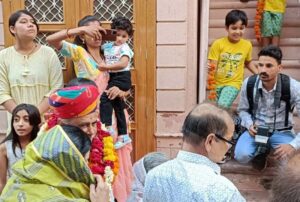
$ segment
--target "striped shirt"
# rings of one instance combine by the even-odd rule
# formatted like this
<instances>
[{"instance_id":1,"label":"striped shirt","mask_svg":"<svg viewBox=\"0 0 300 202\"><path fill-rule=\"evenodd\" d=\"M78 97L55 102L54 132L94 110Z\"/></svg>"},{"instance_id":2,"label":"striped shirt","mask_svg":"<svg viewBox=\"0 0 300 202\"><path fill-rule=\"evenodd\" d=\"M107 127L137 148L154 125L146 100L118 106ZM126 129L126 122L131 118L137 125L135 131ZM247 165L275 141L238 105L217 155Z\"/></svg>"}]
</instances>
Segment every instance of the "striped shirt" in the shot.
<instances>
[{"instance_id":1,"label":"striped shirt","mask_svg":"<svg viewBox=\"0 0 300 202\"><path fill-rule=\"evenodd\" d=\"M147 175L145 185L143 200L145 202L245 202L245 200L233 183L223 176L221 175L219 166L206 157L202 155L181 150L178 154L176 158L160 165L151 170Z\"/></svg>"},{"instance_id":2,"label":"striped shirt","mask_svg":"<svg viewBox=\"0 0 300 202\"><path fill-rule=\"evenodd\" d=\"M239 115L242 120L241 124L248 129L254 124L258 126L265 126L269 127L272 132L273 129L277 130L289 127L294 125L293 118L293 114L289 112L288 126L285 126L285 117L286 103L283 101L280 102L280 107L275 108L274 101L276 87L275 83L273 90L268 91L262 86L262 82L260 80L256 81L255 87L256 86L258 87L253 90L261 92L262 96L259 96L259 99L256 112L254 116L253 116L248 112L249 108L249 104L247 96L247 87L248 77L243 83L241 91L240 101L238 107ZM300 116L300 83L294 79L290 78L290 85L291 99L290 101L291 105L296 107L298 115ZM295 139L290 143L296 149L300 148L300 135L297 135Z\"/></svg>"}]
</instances>

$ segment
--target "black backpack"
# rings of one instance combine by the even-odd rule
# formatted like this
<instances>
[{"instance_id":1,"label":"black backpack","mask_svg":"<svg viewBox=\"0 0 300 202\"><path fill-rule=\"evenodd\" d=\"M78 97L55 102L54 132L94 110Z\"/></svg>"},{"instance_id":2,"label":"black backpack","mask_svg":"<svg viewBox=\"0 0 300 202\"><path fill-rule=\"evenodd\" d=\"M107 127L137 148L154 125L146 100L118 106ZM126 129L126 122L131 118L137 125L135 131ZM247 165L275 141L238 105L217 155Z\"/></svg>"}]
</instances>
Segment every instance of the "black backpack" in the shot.
<instances>
[{"instance_id":1,"label":"black backpack","mask_svg":"<svg viewBox=\"0 0 300 202\"><path fill-rule=\"evenodd\" d=\"M285 119L285 125L287 128L288 124L289 112L293 112L293 108L291 105L290 101L291 97L290 86L290 77L284 74L279 74L278 77L277 83L277 87L275 93L275 97L274 102L276 107L280 107L280 102L281 100L285 102L286 102ZM253 115L253 111L256 106L257 108L257 103L255 103L253 92L254 90L255 84L258 78L258 75L253 75L249 77L247 84L247 96L249 104L249 113Z\"/></svg>"}]
</instances>

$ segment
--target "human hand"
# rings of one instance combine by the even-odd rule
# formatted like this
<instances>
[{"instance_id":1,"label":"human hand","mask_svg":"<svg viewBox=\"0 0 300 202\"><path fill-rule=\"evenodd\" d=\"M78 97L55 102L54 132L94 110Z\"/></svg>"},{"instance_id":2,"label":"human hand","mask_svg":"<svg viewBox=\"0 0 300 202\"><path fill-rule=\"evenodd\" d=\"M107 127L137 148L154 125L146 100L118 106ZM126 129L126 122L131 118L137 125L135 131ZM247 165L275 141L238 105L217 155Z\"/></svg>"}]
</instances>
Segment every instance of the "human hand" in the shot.
<instances>
[{"instance_id":1,"label":"human hand","mask_svg":"<svg viewBox=\"0 0 300 202\"><path fill-rule=\"evenodd\" d=\"M282 144L277 147L276 148L274 154L274 158L277 159L283 159L289 156L294 152L297 150L294 147L289 144Z\"/></svg>"},{"instance_id":2,"label":"human hand","mask_svg":"<svg viewBox=\"0 0 300 202\"><path fill-rule=\"evenodd\" d=\"M124 98L126 93L118 88L119 87L114 86L105 91L106 92L109 99L112 100L116 98L117 97Z\"/></svg>"},{"instance_id":3,"label":"human hand","mask_svg":"<svg viewBox=\"0 0 300 202\"><path fill-rule=\"evenodd\" d=\"M94 175L94 176L96 180L96 187L95 184L91 184L90 187L90 201L93 202L108 202L109 200L109 189L100 175Z\"/></svg>"},{"instance_id":4,"label":"human hand","mask_svg":"<svg viewBox=\"0 0 300 202\"><path fill-rule=\"evenodd\" d=\"M105 71L109 70L109 68L106 64L105 62L101 62L98 67L99 70L101 71Z\"/></svg>"},{"instance_id":5,"label":"human hand","mask_svg":"<svg viewBox=\"0 0 300 202\"><path fill-rule=\"evenodd\" d=\"M102 38L101 32L104 32L102 33L106 34L106 30L100 26L98 25L88 25L90 26L86 26L82 27L82 31L84 35L85 34L95 39L96 40L101 40Z\"/></svg>"},{"instance_id":6,"label":"human hand","mask_svg":"<svg viewBox=\"0 0 300 202\"><path fill-rule=\"evenodd\" d=\"M249 131L249 134L254 137L257 133L256 126L255 125L251 125L248 131Z\"/></svg>"}]
</instances>

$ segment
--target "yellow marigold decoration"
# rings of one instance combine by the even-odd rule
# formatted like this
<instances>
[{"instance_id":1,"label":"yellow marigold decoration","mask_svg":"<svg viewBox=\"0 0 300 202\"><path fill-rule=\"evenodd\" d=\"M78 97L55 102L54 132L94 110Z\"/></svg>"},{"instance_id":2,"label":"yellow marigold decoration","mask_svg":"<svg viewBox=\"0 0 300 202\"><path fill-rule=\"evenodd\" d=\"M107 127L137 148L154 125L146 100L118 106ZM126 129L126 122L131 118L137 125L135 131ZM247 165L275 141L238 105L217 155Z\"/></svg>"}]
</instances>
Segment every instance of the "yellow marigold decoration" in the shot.
<instances>
[{"instance_id":1,"label":"yellow marigold decoration","mask_svg":"<svg viewBox=\"0 0 300 202\"><path fill-rule=\"evenodd\" d=\"M209 68L208 72L207 85L207 90L209 90L209 92L208 99L212 101L215 101L217 96L216 91L216 83L215 79L216 65L212 63L209 63L208 66Z\"/></svg>"},{"instance_id":2,"label":"yellow marigold decoration","mask_svg":"<svg viewBox=\"0 0 300 202\"><path fill-rule=\"evenodd\" d=\"M116 152L114 148L113 139L108 132L101 130L101 125L99 121L97 124L97 135L93 138L92 143L89 160L89 166L91 170L94 174L100 174L104 179L104 180L108 186L110 191L110 201L113 202L114 198L112 192L112 185L114 181L115 177L118 173L119 168L118 157Z\"/></svg>"}]
</instances>

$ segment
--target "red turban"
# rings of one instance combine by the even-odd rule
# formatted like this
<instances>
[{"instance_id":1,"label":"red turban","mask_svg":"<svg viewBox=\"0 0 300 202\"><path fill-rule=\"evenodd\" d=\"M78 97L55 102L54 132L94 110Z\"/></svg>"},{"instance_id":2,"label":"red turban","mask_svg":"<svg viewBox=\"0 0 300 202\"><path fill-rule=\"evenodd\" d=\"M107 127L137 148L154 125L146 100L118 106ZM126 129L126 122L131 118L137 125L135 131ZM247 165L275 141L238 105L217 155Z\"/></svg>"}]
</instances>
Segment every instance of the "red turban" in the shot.
<instances>
[{"instance_id":1,"label":"red turban","mask_svg":"<svg viewBox=\"0 0 300 202\"><path fill-rule=\"evenodd\" d=\"M51 94L49 98L49 103L52 107L59 118L66 119L77 117L81 117L91 113L97 108L97 101L99 98L99 93L97 87L90 85L84 85L80 86L74 86L60 89Z\"/></svg>"}]
</instances>

